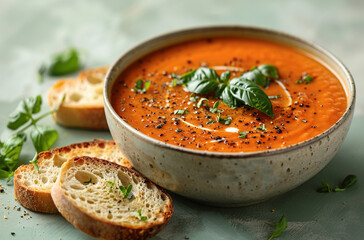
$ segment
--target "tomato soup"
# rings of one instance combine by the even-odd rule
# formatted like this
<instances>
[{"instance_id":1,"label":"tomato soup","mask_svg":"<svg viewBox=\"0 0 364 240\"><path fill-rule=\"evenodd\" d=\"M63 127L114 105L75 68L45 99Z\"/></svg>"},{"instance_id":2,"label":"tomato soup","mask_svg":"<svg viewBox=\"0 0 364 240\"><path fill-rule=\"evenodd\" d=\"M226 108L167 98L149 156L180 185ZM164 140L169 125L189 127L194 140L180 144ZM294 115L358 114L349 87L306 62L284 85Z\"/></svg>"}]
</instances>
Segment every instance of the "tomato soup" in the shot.
<instances>
[{"instance_id":1,"label":"tomato soup","mask_svg":"<svg viewBox=\"0 0 364 240\"><path fill-rule=\"evenodd\" d=\"M143 57L133 63L120 73L112 88L111 102L118 115L127 123L144 134L160 141L185 148L216 152L254 152L285 147L307 140L323 132L332 126L343 114L347 107L347 97L343 86L335 74L312 56L300 50L284 45L263 40L235 37L218 37L191 41L161 49ZM267 95L271 97L271 101L274 114L273 118L254 108L246 106L236 108L232 108L210 95L191 94L185 86L173 84L173 79L177 76L198 68L202 66L216 70L219 75L227 70L231 71L231 78L237 77L256 66L267 63L278 68L279 78L271 81L269 87L261 87ZM142 79L144 83L151 82L146 91L134 91L138 79ZM307 74L313 78L312 82L297 81ZM216 101L220 101L218 113L211 111ZM230 119L229 123L221 123L217 118ZM200 98L207 98L203 105L198 106ZM176 111L183 111L183 114L176 114Z\"/></svg>"}]
</instances>

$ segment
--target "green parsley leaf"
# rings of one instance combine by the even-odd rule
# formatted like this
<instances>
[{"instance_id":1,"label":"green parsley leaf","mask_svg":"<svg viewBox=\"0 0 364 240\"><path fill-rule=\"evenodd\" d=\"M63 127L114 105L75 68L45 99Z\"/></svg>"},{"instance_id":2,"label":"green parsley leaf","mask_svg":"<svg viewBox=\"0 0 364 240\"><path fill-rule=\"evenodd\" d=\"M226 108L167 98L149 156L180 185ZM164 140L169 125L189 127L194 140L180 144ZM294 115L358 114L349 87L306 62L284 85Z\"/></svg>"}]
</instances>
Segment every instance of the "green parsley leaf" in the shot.
<instances>
[{"instance_id":1,"label":"green parsley leaf","mask_svg":"<svg viewBox=\"0 0 364 240\"><path fill-rule=\"evenodd\" d=\"M53 144L54 144L58 137L58 133L56 130L49 126L39 125L34 125L31 130L30 132L30 136L37 153L49 150Z\"/></svg>"},{"instance_id":2,"label":"green parsley leaf","mask_svg":"<svg viewBox=\"0 0 364 240\"><path fill-rule=\"evenodd\" d=\"M126 198L131 199L135 198L134 197L132 193L131 194L132 186L133 185L129 184L128 187L119 186L119 188L123 194L123 198L126 199Z\"/></svg>"},{"instance_id":3,"label":"green parsley leaf","mask_svg":"<svg viewBox=\"0 0 364 240\"><path fill-rule=\"evenodd\" d=\"M287 227L287 222L285 216L282 216L280 220L276 226L276 227L273 233L268 239L269 240L271 240L280 236L282 233Z\"/></svg>"},{"instance_id":4,"label":"green parsley leaf","mask_svg":"<svg viewBox=\"0 0 364 240\"><path fill-rule=\"evenodd\" d=\"M232 119L229 115L227 118L223 118L220 116L220 112L217 117L217 122L221 123L225 125L230 125L230 124L232 120Z\"/></svg>"},{"instance_id":5,"label":"green parsley leaf","mask_svg":"<svg viewBox=\"0 0 364 240\"><path fill-rule=\"evenodd\" d=\"M147 220L147 216L142 216L142 212L141 211L143 210L139 209L137 212L139 217L141 221L146 221Z\"/></svg>"},{"instance_id":6,"label":"green parsley leaf","mask_svg":"<svg viewBox=\"0 0 364 240\"><path fill-rule=\"evenodd\" d=\"M175 110L173 113L176 115L183 115L189 113L189 111L187 110Z\"/></svg>"},{"instance_id":7,"label":"green parsley leaf","mask_svg":"<svg viewBox=\"0 0 364 240\"><path fill-rule=\"evenodd\" d=\"M70 48L66 50L57 54L52 57L51 62L48 68L48 74L52 76L57 76L66 75L74 72L78 70L81 66L80 58L79 56L79 52L74 48Z\"/></svg>"},{"instance_id":8,"label":"green parsley leaf","mask_svg":"<svg viewBox=\"0 0 364 240\"><path fill-rule=\"evenodd\" d=\"M32 114L36 114L36 113L40 112L41 109L42 99L40 95L39 95L34 98L35 97L30 97L23 100L22 100L13 113L10 114L9 118L9 122L7 123L7 127L12 130L15 130L27 123L32 117Z\"/></svg>"},{"instance_id":9,"label":"green parsley leaf","mask_svg":"<svg viewBox=\"0 0 364 240\"><path fill-rule=\"evenodd\" d=\"M241 132L239 132L239 138L246 139L247 137L247 135L245 131Z\"/></svg>"},{"instance_id":10,"label":"green parsley leaf","mask_svg":"<svg viewBox=\"0 0 364 240\"><path fill-rule=\"evenodd\" d=\"M113 192L113 188L115 184L114 182L110 181L106 181L110 186L109 193L112 193Z\"/></svg>"},{"instance_id":11,"label":"green parsley leaf","mask_svg":"<svg viewBox=\"0 0 364 240\"><path fill-rule=\"evenodd\" d=\"M282 95L275 95L271 96L268 96L269 99L276 99L282 97Z\"/></svg>"}]
</instances>

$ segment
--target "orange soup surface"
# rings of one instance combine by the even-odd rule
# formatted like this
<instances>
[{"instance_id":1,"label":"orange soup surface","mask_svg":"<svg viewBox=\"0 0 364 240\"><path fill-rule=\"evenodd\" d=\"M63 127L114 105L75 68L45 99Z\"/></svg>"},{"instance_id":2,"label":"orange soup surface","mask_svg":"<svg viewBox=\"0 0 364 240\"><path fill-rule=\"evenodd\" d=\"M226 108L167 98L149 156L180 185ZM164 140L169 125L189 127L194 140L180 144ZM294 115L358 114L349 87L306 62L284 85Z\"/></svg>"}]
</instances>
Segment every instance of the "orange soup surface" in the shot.
<instances>
[{"instance_id":1,"label":"orange soup surface","mask_svg":"<svg viewBox=\"0 0 364 240\"><path fill-rule=\"evenodd\" d=\"M123 120L136 129L146 135L166 143L186 148L215 152L254 152L285 147L307 140L321 133L331 127L345 112L347 105L347 98L346 93L339 79L327 68L311 56L298 49L276 43L261 40L235 37L221 37L216 38L196 40L168 47L157 51L143 57L126 68L118 77L112 89L111 102L116 112ZM254 67L263 64L271 64L278 69L279 79L272 81L268 88L262 88L268 96L280 96L271 100L274 112L274 119L256 109L246 106L233 109L212 96L205 96L189 93L185 86L172 84L173 77L204 66L215 69L219 75L226 70L231 70L231 79L238 76ZM216 101L220 101L219 107L220 117L225 119L231 117L231 122L228 126L217 121L218 113L212 113L210 109ZM149 89L143 93L132 90L138 79L151 82ZM297 83L304 73L313 77L313 81L309 83ZM203 105L197 108L197 102L203 97L209 98L208 106ZM174 110L188 110L183 114L175 114Z\"/></svg>"}]
</instances>

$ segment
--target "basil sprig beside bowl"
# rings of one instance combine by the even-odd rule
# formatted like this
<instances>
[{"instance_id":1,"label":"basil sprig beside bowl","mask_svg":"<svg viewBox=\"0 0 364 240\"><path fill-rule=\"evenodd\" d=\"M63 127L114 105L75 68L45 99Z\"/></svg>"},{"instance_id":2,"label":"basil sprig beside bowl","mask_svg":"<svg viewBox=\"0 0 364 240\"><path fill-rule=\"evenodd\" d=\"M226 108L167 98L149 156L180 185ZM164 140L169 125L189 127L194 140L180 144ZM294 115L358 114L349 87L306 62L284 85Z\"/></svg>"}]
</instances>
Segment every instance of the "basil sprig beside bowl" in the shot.
<instances>
[{"instance_id":1,"label":"basil sprig beside bowl","mask_svg":"<svg viewBox=\"0 0 364 240\"><path fill-rule=\"evenodd\" d=\"M230 80L231 73L229 71L222 73L220 77L214 69L203 67L186 73L181 76L180 80L187 88L189 92L197 94L209 94L213 93L215 97L221 99L226 104L232 108L238 108L246 105L258 109L272 118L274 117L273 108L270 99L264 91L259 85L267 88L269 86L271 79L278 79L279 76L276 67L266 64L254 68L238 77L234 78Z\"/></svg>"}]
</instances>

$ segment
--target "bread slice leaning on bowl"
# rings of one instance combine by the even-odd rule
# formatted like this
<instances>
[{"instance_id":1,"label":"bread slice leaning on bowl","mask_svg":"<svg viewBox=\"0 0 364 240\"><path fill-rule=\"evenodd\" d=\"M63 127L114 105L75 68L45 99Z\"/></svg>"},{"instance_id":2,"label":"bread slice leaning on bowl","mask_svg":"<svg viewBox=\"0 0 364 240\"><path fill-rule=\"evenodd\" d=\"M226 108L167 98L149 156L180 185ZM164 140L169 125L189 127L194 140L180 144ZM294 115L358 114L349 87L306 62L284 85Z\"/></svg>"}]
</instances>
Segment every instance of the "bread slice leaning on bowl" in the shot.
<instances>
[{"instance_id":1,"label":"bread slice leaning on bowl","mask_svg":"<svg viewBox=\"0 0 364 240\"><path fill-rule=\"evenodd\" d=\"M64 147L52 149L51 150L39 153L37 159L38 161L39 173L32 164L20 166L15 172L14 177L14 193L18 202L25 207L33 211L49 213L54 213L58 211L52 200L51 194L51 190L58 176L62 164L73 157L82 156L87 156L96 157L108 160L127 167L131 167L131 165L126 158L122 155L114 141L108 141L97 139L91 140L93 141L72 144Z\"/></svg>"},{"instance_id":2,"label":"bread slice leaning on bowl","mask_svg":"<svg viewBox=\"0 0 364 240\"><path fill-rule=\"evenodd\" d=\"M54 121L66 127L75 127L99 130L107 130L108 128L106 121L104 110L103 89L105 76L109 68L107 66L84 71L79 74L78 79L64 79L58 80L48 92L47 96L50 107L53 108L61 101L65 94L65 100L59 108L58 111L53 114Z\"/></svg>"},{"instance_id":3,"label":"bread slice leaning on bowl","mask_svg":"<svg viewBox=\"0 0 364 240\"><path fill-rule=\"evenodd\" d=\"M62 167L56 182L52 189L51 193L55 204L59 211L69 222L82 231L94 237L105 239L147 239L152 237L158 233L165 225L172 215L173 211L172 200L168 194L134 170L121 166L111 162L95 158L85 157L77 157L67 161ZM122 188L132 188L129 193L122 192Z\"/></svg>"}]
</instances>

